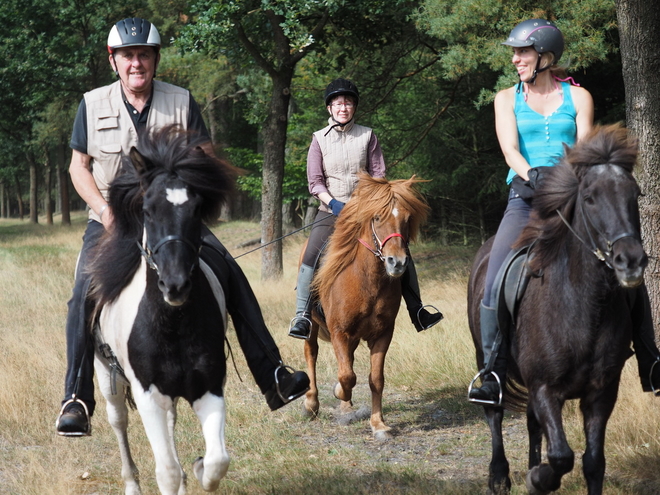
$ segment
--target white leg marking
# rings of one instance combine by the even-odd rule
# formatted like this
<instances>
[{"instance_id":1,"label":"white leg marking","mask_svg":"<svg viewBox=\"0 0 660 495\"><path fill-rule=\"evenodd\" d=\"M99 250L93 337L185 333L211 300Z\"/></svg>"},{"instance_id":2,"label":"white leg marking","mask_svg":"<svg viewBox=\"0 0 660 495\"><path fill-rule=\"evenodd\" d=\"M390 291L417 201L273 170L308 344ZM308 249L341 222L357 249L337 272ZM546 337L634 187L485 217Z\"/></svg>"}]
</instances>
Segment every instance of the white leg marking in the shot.
<instances>
[{"instance_id":1,"label":"white leg marking","mask_svg":"<svg viewBox=\"0 0 660 495\"><path fill-rule=\"evenodd\" d=\"M205 395L193 403L193 408L201 423L206 445L205 457L196 460L193 466L194 473L205 491L213 491L217 489L220 481L226 474L229 466L230 460L225 444L224 431L226 414L224 398L215 395L207 392Z\"/></svg>"},{"instance_id":2,"label":"white leg marking","mask_svg":"<svg viewBox=\"0 0 660 495\"><path fill-rule=\"evenodd\" d=\"M172 447L174 442L170 437L170 431L168 418L171 419L171 410L175 403L167 396L160 393L153 384L146 392L138 385L133 391L135 399L145 430L153 451L156 467L156 478L160 492L164 495L180 495L185 492L185 484L182 475L182 469L178 461L176 453Z\"/></svg>"}]
</instances>

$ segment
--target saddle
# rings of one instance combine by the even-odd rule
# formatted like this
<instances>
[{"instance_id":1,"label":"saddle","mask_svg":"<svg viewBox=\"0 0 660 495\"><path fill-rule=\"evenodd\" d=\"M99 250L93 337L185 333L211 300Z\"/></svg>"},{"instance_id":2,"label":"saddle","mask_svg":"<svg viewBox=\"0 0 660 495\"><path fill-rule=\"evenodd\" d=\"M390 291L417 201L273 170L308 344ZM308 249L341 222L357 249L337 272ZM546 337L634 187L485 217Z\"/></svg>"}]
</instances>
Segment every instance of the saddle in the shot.
<instances>
[{"instance_id":1,"label":"saddle","mask_svg":"<svg viewBox=\"0 0 660 495\"><path fill-rule=\"evenodd\" d=\"M493 289L495 295L497 318L499 330L504 335L509 335L510 331L515 327L519 304L525 292L529 281L533 274L529 268L529 261L531 258L531 246L526 246L514 251L511 251L504 261L496 277Z\"/></svg>"}]
</instances>

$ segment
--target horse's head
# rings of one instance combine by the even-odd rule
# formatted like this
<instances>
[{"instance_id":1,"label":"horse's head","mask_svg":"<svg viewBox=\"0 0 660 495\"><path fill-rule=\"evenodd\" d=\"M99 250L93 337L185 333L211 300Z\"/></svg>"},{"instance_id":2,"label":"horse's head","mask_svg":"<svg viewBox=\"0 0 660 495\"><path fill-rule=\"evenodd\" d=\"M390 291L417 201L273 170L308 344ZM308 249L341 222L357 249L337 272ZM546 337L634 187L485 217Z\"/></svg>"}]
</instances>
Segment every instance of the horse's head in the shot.
<instances>
[{"instance_id":1,"label":"horse's head","mask_svg":"<svg viewBox=\"0 0 660 495\"><path fill-rule=\"evenodd\" d=\"M203 199L178 178L161 175L156 178L145 192L143 205L144 225L144 248L151 266L158 271L158 286L166 302L173 306L179 306L187 301L192 285L191 276L198 263L198 256L201 244L202 221L199 212Z\"/></svg>"},{"instance_id":2,"label":"horse's head","mask_svg":"<svg viewBox=\"0 0 660 495\"><path fill-rule=\"evenodd\" d=\"M203 151L199 141L175 127L168 127L150 134L148 138L140 141L140 151L133 147L129 156L143 192L142 199L143 238L141 242L143 253L149 265L158 272L158 286L166 302L174 307L187 302L192 286L192 277L198 265L203 223L215 221L219 215L221 205L231 190L233 184L231 167Z\"/></svg>"},{"instance_id":3,"label":"horse's head","mask_svg":"<svg viewBox=\"0 0 660 495\"><path fill-rule=\"evenodd\" d=\"M587 170L581 182L577 202L576 217L583 223L582 227L588 240L584 241L592 244L594 252L613 270L621 286L625 288L634 288L643 283L644 270L649 262L641 241L638 201L640 190L635 180L629 171L617 165L608 164L592 166Z\"/></svg>"},{"instance_id":4,"label":"horse's head","mask_svg":"<svg viewBox=\"0 0 660 495\"><path fill-rule=\"evenodd\" d=\"M637 144L621 126L598 127L572 148L568 148L560 164L551 168L534 198L534 214L530 223L516 243L517 247L538 241L535 259L532 268L537 271L556 259L570 237L574 238L614 271L619 284L625 288L633 288L643 283L643 273L648 261L641 242L638 202L640 191L632 173L637 157Z\"/></svg>"},{"instance_id":5,"label":"horse's head","mask_svg":"<svg viewBox=\"0 0 660 495\"><path fill-rule=\"evenodd\" d=\"M355 247L353 240L357 234L359 242L383 262L386 274L394 278L402 276L407 268L409 260L408 243L416 238L421 222L426 218L428 207L413 185L420 181L413 179L392 181L371 177L366 174L361 174L357 187L350 200L342 211L336 225L336 233L333 237L337 243L345 242L349 246Z\"/></svg>"}]
</instances>

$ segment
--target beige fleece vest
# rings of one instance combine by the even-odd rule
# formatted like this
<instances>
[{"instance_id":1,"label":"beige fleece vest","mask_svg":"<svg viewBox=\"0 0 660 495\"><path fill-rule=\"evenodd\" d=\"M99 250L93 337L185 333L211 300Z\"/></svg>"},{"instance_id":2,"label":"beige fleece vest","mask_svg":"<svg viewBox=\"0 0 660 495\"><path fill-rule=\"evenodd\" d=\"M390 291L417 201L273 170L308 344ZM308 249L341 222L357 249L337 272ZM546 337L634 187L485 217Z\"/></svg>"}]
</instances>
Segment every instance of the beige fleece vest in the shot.
<instances>
[{"instance_id":1,"label":"beige fleece vest","mask_svg":"<svg viewBox=\"0 0 660 495\"><path fill-rule=\"evenodd\" d=\"M340 202L347 202L356 186L358 181L357 175L359 171L367 171L368 147L372 134L372 129L351 122L343 128L336 127L328 131L334 122L329 121L331 125L314 133L319 144L323 155L323 167L327 179L326 186L330 194ZM329 211L322 203L320 210Z\"/></svg>"},{"instance_id":2,"label":"beige fleece vest","mask_svg":"<svg viewBox=\"0 0 660 495\"><path fill-rule=\"evenodd\" d=\"M121 170L122 155L127 155L131 148L137 145L138 135L127 109L122 99L120 81L91 91L84 95L87 113L87 154L91 156L91 170L96 184L103 197L107 199L109 185ZM160 81L153 80L153 96L147 120L147 129L177 123L185 129L187 127L189 107L189 91ZM100 221L98 216L90 207L89 218Z\"/></svg>"}]
</instances>

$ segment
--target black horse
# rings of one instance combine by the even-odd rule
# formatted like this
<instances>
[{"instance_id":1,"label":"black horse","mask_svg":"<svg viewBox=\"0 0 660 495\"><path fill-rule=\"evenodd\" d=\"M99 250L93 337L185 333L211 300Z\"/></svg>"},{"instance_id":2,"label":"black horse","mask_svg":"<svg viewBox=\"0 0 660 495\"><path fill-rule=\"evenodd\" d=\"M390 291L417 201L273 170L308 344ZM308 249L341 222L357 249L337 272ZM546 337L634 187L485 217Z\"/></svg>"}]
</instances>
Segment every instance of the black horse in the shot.
<instances>
[{"instance_id":1,"label":"black horse","mask_svg":"<svg viewBox=\"0 0 660 495\"><path fill-rule=\"evenodd\" d=\"M126 384L130 387L155 456L157 480L161 494L175 494L185 492L185 475L179 463L174 443L177 401L181 396L191 404L202 425L207 454L193 463L193 470L205 491L215 490L228 469L229 459L224 442L225 407L223 389L226 372L224 338L227 316L223 291L215 276L199 257L204 223L217 220L222 203L230 192L233 182L230 166L204 153L198 141L175 127L168 127L151 134L139 143L140 151L132 149L124 171L110 186L109 201L114 217L114 228L101 240L91 267L93 296L97 303L97 338L100 342L95 361L100 387L107 402L108 419L118 438L127 494L140 494L136 468L130 454L127 433Z\"/></svg>"},{"instance_id":2,"label":"black horse","mask_svg":"<svg viewBox=\"0 0 660 495\"><path fill-rule=\"evenodd\" d=\"M616 402L621 371L630 354L633 323L633 295L639 292L647 259L641 243L638 201L640 190L632 174L637 154L636 144L620 126L596 128L591 135L567 151L560 164L552 168L533 200L533 211L530 221L513 248L532 245L529 270L534 274L520 303L513 328L509 334L508 380L503 405L513 410L526 408L530 447L527 486L530 493L545 494L560 488L562 476L573 469L574 454L567 442L562 425L562 407L567 400L579 398L586 440L583 467L589 494L601 494L605 468L604 442L606 425ZM511 485L501 430L503 408L486 405L485 410L492 437L492 455L489 473L489 490L494 493L508 493ZM483 367L479 314L490 247L490 241L477 254L470 276L468 292L469 323L476 349L479 369ZM547 463L541 463L542 437L547 440Z\"/></svg>"}]
</instances>

